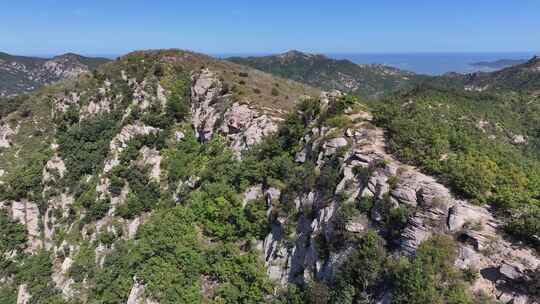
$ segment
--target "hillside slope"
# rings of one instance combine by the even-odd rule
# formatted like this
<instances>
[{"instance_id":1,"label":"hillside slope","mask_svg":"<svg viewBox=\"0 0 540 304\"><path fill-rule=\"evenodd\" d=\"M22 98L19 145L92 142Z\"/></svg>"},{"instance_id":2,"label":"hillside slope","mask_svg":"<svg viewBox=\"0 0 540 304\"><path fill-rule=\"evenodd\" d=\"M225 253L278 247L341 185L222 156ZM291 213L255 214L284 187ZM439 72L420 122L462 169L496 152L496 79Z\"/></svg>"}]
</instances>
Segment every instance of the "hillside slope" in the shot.
<instances>
[{"instance_id":1,"label":"hillside slope","mask_svg":"<svg viewBox=\"0 0 540 304\"><path fill-rule=\"evenodd\" d=\"M70 53L62 55L49 59L33 57L15 56L0 52L0 96L6 96L33 91L44 85L50 84L57 81L76 76L84 72L87 72L95 69L100 65L109 61L108 59L86 57Z\"/></svg>"},{"instance_id":2,"label":"hillside slope","mask_svg":"<svg viewBox=\"0 0 540 304\"><path fill-rule=\"evenodd\" d=\"M387 151L396 144L375 123L397 130L385 114L396 111L377 109L375 118L357 98L337 92L328 93L256 70L185 50L133 52L76 79L43 88L34 93L0 100L3 110L0 128L0 256L0 303L315 303L410 303L489 303L498 300L517 303L537 300L538 258L532 248L511 240L503 232L506 222L485 205L473 205L469 197L455 197L446 184L397 159ZM393 103L397 107L408 100Z\"/></svg>"},{"instance_id":3,"label":"hillside slope","mask_svg":"<svg viewBox=\"0 0 540 304\"><path fill-rule=\"evenodd\" d=\"M437 77L431 78L428 82L433 85L444 88L452 87L453 88L464 89L468 91L476 91L480 92L484 91L499 92L504 93L510 91L521 93L527 93L540 94L540 57L535 56L526 62L499 70L494 72L481 72L463 75L454 73Z\"/></svg>"},{"instance_id":4,"label":"hillside slope","mask_svg":"<svg viewBox=\"0 0 540 304\"><path fill-rule=\"evenodd\" d=\"M227 60L242 64L282 77L294 80L327 90L338 90L368 98L377 98L404 88L410 88L415 83L417 76L413 73L382 65L359 65L347 60L336 60L320 55L307 54L297 51L290 51L283 54L260 57L249 57L245 58L239 57L228 58Z\"/></svg>"}]
</instances>

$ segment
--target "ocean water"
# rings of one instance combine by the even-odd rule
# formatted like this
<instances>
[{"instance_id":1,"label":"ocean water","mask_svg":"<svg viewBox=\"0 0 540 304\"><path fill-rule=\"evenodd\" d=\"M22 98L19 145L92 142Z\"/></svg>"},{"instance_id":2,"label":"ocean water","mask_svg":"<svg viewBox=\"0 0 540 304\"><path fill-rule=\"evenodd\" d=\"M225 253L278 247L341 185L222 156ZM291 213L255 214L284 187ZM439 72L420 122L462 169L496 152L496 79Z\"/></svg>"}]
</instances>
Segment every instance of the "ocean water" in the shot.
<instances>
[{"instance_id":1,"label":"ocean water","mask_svg":"<svg viewBox=\"0 0 540 304\"><path fill-rule=\"evenodd\" d=\"M536 53L530 52L515 52L513 53L329 53L324 55L336 59L347 59L358 64L382 64L413 72L418 74L435 75L441 75L449 72L468 73L479 71L493 71L493 69L481 67L472 66L471 63L483 61L494 61L502 59L529 59ZM242 54L215 54L216 57L223 58L234 56L246 57L249 56L263 56L272 54L261 54L246 53Z\"/></svg>"},{"instance_id":2,"label":"ocean water","mask_svg":"<svg viewBox=\"0 0 540 304\"><path fill-rule=\"evenodd\" d=\"M472 66L471 63L483 61L493 61L503 59L530 59L535 54L532 52L520 52L518 53L403 53L381 54L326 54L327 56L337 59L347 59L358 64L382 64L413 72L420 74L435 75L439 75L450 72L469 73L479 71L493 71L493 69L481 67Z\"/></svg>"}]
</instances>

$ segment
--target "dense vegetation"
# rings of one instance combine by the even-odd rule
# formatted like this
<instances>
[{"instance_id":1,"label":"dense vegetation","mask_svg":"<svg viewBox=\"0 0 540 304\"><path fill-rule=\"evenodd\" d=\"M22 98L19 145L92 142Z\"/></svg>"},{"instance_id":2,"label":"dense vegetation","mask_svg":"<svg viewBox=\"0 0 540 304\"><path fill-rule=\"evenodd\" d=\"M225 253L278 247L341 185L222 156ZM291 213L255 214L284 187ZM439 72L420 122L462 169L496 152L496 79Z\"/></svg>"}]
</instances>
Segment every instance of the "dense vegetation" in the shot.
<instances>
[{"instance_id":1,"label":"dense vegetation","mask_svg":"<svg viewBox=\"0 0 540 304\"><path fill-rule=\"evenodd\" d=\"M255 68L278 76L294 80L327 90L338 90L368 98L378 98L405 88L411 88L414 83L423 77L394 68L380 65L358 65L348 60L336 60L320 55L305 54L297 51L290 51L284 54L261 57L233 57L228 60Z\"/></svg>"},{"instance_id":2,"label":"dense vegetation","mask_svg":"<svg viewBox=\"0 0 540 304\"><path fill-rule=\"evenodd\" d=\"M430 84L442 88L453 88L462 90L464 89L474 91L487 91L501 93L505 94L509 92L526 93L530 93L537 94L540 86L540 58L536 56L525 62L490 73L485 73L481 72L470 74L463 74L451 73L438 77L432 77L427 80ZM503 59L502 63L505 63Z\"/></svg>"},{"instance_id":3,"label":"dense vegetation","mask_svg":"<svg viewBox=\"0 0 540 304\"><path fill-rule=\"evenodd\" d=\"M163 303L270 303L275 304L372 303L382 295L391 296L392 303L488 303L469 292L469 285L478 273L474 270L459 270L453 266L458 253L456 242L450 237L435 235L422 243L413 257L400 256L395 249L414 207L393 204L389 194L350 202L344 193L336 193L348 145L319 160L320 147L307 152L303 163L295 160L313 128L336 128L326 135L328 139L354 124L348 113L365 108L356 97L345 95L324 108L318 98L303 98L282 122L277 132L244 152L240 160L227 145L227 140L216 134L212 140L202 143L190 125L191 91L189 69L160 60L161 53L135 53L103 67L60 93L39 100L48 107L58 95L66 97L71 89L81 92L80 100L54 115L54 131L45 129L35 137L41 142L3 178L0 201L31 200L39 205L41 229L56 225L52 243L56 251L26 252L28 236L24 226L11 219L7 212L0 211L0 277L6 280L0 289L0 303L13 303L17 297L17 287L24 283L32 297L29 303L67 303L50 276L69 258L67 270L74 296L68 303L125 303L134 285L143 288L142 296ZM537 247L540 227L540 110L536 99L530 95L469 93L420 87L381 103L371 103L377 124L386 128L390 150L402 160L435 175L454 189L457 194L479 204L492 204L505 222L507 232ZM284 249L312 245L322 263L331 262L336 253L345 253L331 278L306 278L303 269L289 275L290 284L283 290L268 279L259 248L263 239L278 225L282 230ZM238 102L246 93L239 93L256 84L248 72L235 72L223 77L224 83L234 83L234 89L223 86L223 93ZM335 202L338 209L329 222L332 227L327 234L314 230L298 237L298 227L317 218L321 210ZM111 170L104 170L106 162L112 160L111 142L126 125L143 125L153 128L148 134L132 134L123 142ZM149 105L144 108L132 100L141 88L155 94L159 85L167 90L167 103L148 97ZM43 182L44 165L54 154L60 156L68 167L64 175L52 169L50 181ZM367 219L375 208L381 219L361 233L348 231L345 226L353 220ZM259 197L251 201L244 201L243 193L252 186L279 191L280 197ZM113 101L110 110L93 116L85 112L84 107L96 100L96 96ZM353 173L364 183L375 171L386 168L383 160L366 167L356 166ZM263 89L270 101L281 98L291 89L276 81ZM1 115L11 117L29 102L25 99L9 98ZM65 208L54 205L52 199L62 191L73 197L73 203ZM161 155L158 176L144 157L149 151ZM538 273L531 273L531 280L522 284L536 297ZM313 193L312 206L296 201ZM129 231L132 223L141 223L136 233ZM527 143L515 142L515 135L523 135ZM250 96L265 95L257 86ZM395 177L388 180L390 189L399 182Z\"/></svg>"},{"instance_id":4,"label":"dense vegetation","mask_svg":"<svg viewBox=\"0 0 540 304\"><path fill-rule=\"evenodd\" d=\"M388 149L402 160L420 167L430 173L438 176L462 196L480 204L488 203L494 205L501 216L506 219L507 231L535 246L540 246L540 153L538 126L540 122L540 111L538 99L530 96L509 95L501 96L484 93L470 93L435 89L428 87L420 87L415 90L382 103L374 105L377 123L388 130ZM527 138L527 144L513 142L515 136L521 135Z\"/></svg>"}]
</instances>

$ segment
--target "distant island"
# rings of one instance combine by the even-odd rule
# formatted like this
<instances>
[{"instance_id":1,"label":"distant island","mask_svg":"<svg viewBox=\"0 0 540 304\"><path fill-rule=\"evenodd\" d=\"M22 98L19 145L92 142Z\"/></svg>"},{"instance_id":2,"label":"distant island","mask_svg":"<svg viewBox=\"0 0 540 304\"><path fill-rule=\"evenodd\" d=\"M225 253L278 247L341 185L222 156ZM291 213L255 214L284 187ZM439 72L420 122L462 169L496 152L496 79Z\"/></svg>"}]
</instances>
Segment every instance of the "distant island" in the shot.
<instances>
[{"instance_id":1,"label":"distant island","mask_svg":"<svg viewBox=\"0 0 540 304\"><path fill-rule=\"evenodd\" d=\"M501 60L491 61L483 61L471 63L470 65L477 67L491 68L494 69L500 69L525 63L528 61L525 59L499 59Z\"/></svg>"}]
</instances>

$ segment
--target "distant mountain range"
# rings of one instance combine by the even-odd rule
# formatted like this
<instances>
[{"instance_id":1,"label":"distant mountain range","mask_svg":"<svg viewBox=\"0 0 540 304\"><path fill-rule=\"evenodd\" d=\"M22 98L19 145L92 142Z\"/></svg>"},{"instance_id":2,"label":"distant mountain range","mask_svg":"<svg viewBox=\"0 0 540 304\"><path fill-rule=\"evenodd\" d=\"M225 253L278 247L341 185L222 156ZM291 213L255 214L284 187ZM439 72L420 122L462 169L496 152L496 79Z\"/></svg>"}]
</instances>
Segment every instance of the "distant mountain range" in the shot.
<instances>
[{"instance_id":1,"label":"distant mountain range","mask_svg":"<svg viewBox=\"0 0 540 304\"><path fill-rule=\"evenodd\" d=\"M491 61L483 61L475 62L471 63L471 65L477 67L481 67L495 69L499 69L513 66L526 63L528 61L525 59L499 59L501 60Z\"/></svg>"},{"instance_id":2,"label":"distant mountain range","mask_svg":"<svg viewBox=\"0 0 540 304\"><path fill-rule=\"evenodd\" d=\"M73 77L85 72L95 69L100 65L111 60L104 58L98 58L86 57L71 53L65 54L51 58L28 57L24 56L16 56L0 52L0 96L9 96L32 91L44 85L53 83L68 78Z\"/></svg>"},{"instance_id":3,"label":"distant mountain range","mask_svg":"<svg viewBox=\"0 0 540 304\"><path fill-rule=\"evenodd\" d=\"M323 55L309 54L294 50L282 54L259 57L232 57L227 60L254 68L285 78L294 80L327 90L335 89L368 98L373 99L395 92L401 89L413 87L423 77L410 72L379 64L356 64L348 60L338 60L329 58Z\"/></svg>"},{"instance_id":4,"label":"distant mountain range","mask_svg":"<svg viewBox=\"0 0 540 304\"><path fill-rule=\"evenodd\" d=\"M524 63L505 68L494 72L480 72L468 74L449 73L439 77L433 77L428 80L429 83L442 88L449 88L464 89L468 91L518 91L524 93L531 92L537 94L540 90L540 57L535 56Z\"/></svg>"}]
</instances>

